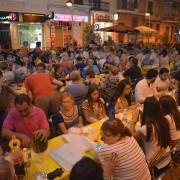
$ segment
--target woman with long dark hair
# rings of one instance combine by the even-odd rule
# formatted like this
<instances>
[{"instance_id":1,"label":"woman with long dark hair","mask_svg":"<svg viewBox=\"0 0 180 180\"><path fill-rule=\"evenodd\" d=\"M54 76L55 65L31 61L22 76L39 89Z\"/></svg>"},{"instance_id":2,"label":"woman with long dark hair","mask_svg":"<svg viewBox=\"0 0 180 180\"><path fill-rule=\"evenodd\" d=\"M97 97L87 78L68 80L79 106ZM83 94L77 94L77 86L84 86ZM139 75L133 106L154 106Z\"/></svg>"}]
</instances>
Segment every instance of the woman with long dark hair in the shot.
<instances>
[{"instance_id":1,"label":"woman with long dark hair","mask_svg":"<svg viewBox=\"0 0 180 180\"><path fill-rule=\"evenodd\" d=\"M161 105L164 116L166 117L169 123L170 130L171 142L172 144L178 142L176 141L180 141L180 112L179 112L177 107L176 102L173 97L172 97L168 95L164 96L162 96L159 100L159 101Z\"/></svg>"},{"instance_id":2,"label":"woman with long dark hair","mask_svg":"<svg viewBox=\"0 0 180 180\"><path fill-rule=\"evenodd\" d=\"M169 129L169 125L167 120L163 115L160 105L157 99L153 97L148 97L144 102L144 108L142 116L141 128L136 132L135 137L138 140L143 140L144 144L146 159L149 164L151 164L157 156L158 154L162 155L165 153L170 151L169 144L170 138ZM171 158L172 157L168 156L164 160L156 164L155 163L156 170L156 174L158 175L168 166L171 159Z\"/></svg>"},{"instance_id":3,"label":"woman with long dark hair","mask_svg":"<svg viewBox=\"0 0 180 180\"><path fill-rule=\"evenodd\" d=\"M125 79L125 80L120 81L116 90L113 97L112 98L110 102L110 105L113 105L115 108L115 112L116 114L120 112L121 110L126 108L130 106L131 106L131 92L132 88L130 83L129 81Z\"/></svg>"},{"instance_id":4,"label":"woman with long dark hair","mask_svg":"<svg viewBox=\"0 0 180 180\"><path fill-rule=\"evenodd\" d=\"M100 97L100 93L97 85L93 84L91 85L90 85L88 89L87 98L82 104L82 109L85 120L89 123L92 123L98 120L100 120L106 117L106 114L104 102L102 98Z\"/></svg>"}]
</instances>

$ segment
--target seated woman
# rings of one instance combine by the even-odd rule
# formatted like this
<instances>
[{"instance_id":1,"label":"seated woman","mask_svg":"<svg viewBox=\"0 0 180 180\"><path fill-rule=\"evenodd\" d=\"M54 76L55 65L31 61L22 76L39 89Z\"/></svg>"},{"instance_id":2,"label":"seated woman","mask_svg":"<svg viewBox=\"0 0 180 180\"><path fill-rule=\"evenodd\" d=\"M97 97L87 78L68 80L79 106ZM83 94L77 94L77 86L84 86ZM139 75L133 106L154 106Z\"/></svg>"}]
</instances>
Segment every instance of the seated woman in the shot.
<instances>
[{"instance_id":1,"label":"seated woman","mask_svg":"<svg viewBox=\"0 0 180 180\"><path fill-rule=\"evenodd\" d=\"M143 152L134 138L129 131L123 124L119 119L115 119L111 120L108 120L104 122L101 128L102 132L102 138L105 144L98 148L96 152L97 152L97 160L99 160L103 167L104 171L106 171L106 169L104 169L104 161L107 160L111 161L111 160L113 153L116 157L114 165L112 168L112 177L107 179L120 180L118 179L126 180L124 179L134 180L132 179L141 180L150 180L151 178L149 170L146 162L145 157Z\"/></svg>"},{"instance_id":2,"label":"seated woman","mask_svg":"<svg viewBox=\"0 0 180 180\"><path fill-rule=\"evenodd\" d=\"M68 129L68 128L73 127L81 127L83 124L80 112L78 106L75 105L75 102L73 96L69 93L64 92L61 96L60 99L60 109L53 117L52 115L52 120L53 130L56 136L57 135L63 133L67 133Z\"/></svg>"},{"instance_id":3,"label":"seated woman","mask_svg":"<svg viewBox=\"0 0 180 180\"><path fill-rule=\"evenodd\" d=\"M135 133L135 137L138 141L143 140L145 151L145 153L146 159L150 167L153 163L154 170L154 174L158 176L168 167L171 160L171 158L170 154L165 158L162 161L155 163L155 157L163 155L167 153L169 153L170 149L168 145L169 145L170 138L169 129L169 125L167 119L163 116L160 105L157 99L153 97L148 97L144 102L144 108L143 110L141 128Z\"/></svg>"},{"instance_id":4,"label":"seated woman","mask_svg":"<svg viewBox=\"0 0 180 180\"><path fill-rule=\"evenodd\" d=\"M115 114L116 114L120 113L122 109L128 108L131 104L131 88L132 90L130 82L127 80L122 80L118 85L118 86L110 102L111 105L114 105L115 109Z\"/></svg>"},{"instance_id":5,"label":"seated woman","mask_svg":"<svg viewBox=\"0 0 180 180\"><path fill-rule=\"evenodd\" d=\"M164 116L166 117L169 123L170 133L172 146L173 144L175 145L178 140L180 143L180 112L178 110L175 100L174 101L173 97L166 95L167 96L162 96L159 100Z\"/></svg>"},{"instance_id":6,"label":"seated woman","mask_svg":"<svg viewBox=\"0 0 180 180\"><path fill-rule=\"evenodd\" d=\"M92 123L102 119L106 117L106 114L104 102L102 98L100 98L100 93L97 85L93 84L88 88L87 100L83 101L82 106L83 115L85 119L88 123Z\"/></svg>"}]
</instances>

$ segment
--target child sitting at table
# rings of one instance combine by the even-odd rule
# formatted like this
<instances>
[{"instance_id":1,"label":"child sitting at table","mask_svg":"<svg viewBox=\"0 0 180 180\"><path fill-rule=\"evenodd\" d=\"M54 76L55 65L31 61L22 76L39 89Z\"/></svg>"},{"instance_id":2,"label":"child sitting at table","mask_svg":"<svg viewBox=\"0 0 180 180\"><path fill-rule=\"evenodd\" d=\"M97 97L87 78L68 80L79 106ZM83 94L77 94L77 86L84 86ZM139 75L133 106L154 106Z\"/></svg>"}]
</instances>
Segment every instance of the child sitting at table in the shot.
<instances>
[{"instance_id":1,"label":"child sitting at table","mask_svg":"<svg viewBox=\"0 0 180 180\"><path fill-rule=\"evenodd\" d=\"M24 80L20 78L17 78L16 81L16 85L15 92L18 94L27 94L27 91L24 85Z\"/></svg>"},{"instance_id":2,"label":"child sitting at table","mask_svg":"<svg viewBox=\"0 0 180 180\"><path fill-rule=\"evenodd\" d=\"M86 122L90 123L97 122L95 121L100 120L106 117L105 104L102 98L100 98L100 94L98 86L94 84L92 84L88 89L87 99L84 102L83 100L82 107L83 115L85 119Z\"/></svg>"}]
</instances>

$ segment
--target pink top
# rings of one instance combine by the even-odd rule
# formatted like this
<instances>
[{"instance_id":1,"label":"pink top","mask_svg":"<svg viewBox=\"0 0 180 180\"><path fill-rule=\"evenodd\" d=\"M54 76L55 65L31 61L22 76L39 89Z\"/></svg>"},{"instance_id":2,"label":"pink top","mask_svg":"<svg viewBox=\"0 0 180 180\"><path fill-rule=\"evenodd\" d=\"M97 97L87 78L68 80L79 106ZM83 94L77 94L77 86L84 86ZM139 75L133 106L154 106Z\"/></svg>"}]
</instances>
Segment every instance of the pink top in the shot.
<instances>
[{"instance_id":1,"label":"pink top","mask_svg":"<svg viewBox=\"0 0 180 180\"><path fill-rule=\"evenodd\" d=\"M41 129L49 129L49 125L46 117L44 113L40 108L33 106L32 109L31 113L26 117L22 117L16 109L17 108L12 108L5 120L3 124L3 128L6 129L10 130L15 132L24 134L31 138L34 131Z\"/></svg>"}]
</instances>

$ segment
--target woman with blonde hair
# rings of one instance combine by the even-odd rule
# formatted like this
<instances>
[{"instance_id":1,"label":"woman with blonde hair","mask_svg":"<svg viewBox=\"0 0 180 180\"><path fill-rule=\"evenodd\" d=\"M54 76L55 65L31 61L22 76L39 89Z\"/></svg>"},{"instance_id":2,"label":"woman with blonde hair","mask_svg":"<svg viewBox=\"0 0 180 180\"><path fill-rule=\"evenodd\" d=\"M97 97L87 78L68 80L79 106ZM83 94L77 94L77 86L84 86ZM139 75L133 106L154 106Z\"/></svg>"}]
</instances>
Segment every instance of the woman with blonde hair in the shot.
<instances>
[{"instance_id":1,"label":"woman with blonde hair","mask_svg":"<svg viewBox=\"0 0 180 180\"><path fill-rule=\"evenodd\" d=\"M83 125L83 121L82 120L80 111L78 106L76 105L75 104L74 97L69 93L65 92L61 94L60 99L60 108L58 112L54 115L52 116L52 120L53 128L55 135L57 135L63 133L63 134L68 132L68 129L71 127L80 127Z\"/></svg>"}]
</instances>

